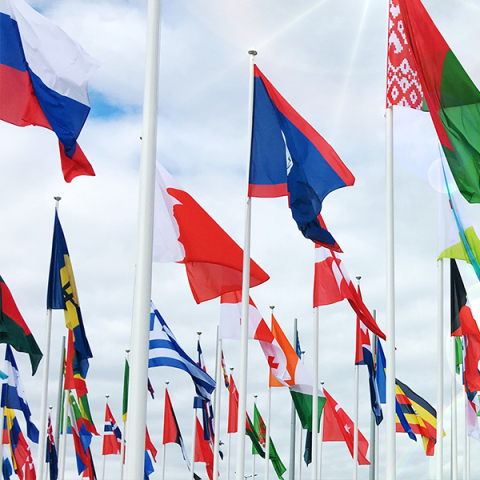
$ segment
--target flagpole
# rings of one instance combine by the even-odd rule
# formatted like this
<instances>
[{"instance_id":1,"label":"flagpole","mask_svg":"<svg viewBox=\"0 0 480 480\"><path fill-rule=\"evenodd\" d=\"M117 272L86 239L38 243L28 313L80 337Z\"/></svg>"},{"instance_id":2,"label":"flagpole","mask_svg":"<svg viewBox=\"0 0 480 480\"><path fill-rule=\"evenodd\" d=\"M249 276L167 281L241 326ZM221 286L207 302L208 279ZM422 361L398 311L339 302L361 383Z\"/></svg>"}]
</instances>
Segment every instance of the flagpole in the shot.
<instances>
[{"instance_id":1,"label":"flagpole","mask_svg":"<svg viewBox=\"0 0 480 480\"><path fill-rule=\"evenodd\" d=\"M253 447L252 449L252 480L256 479L255 478L255 453ZM254 412L257 400L257 395L254 395Z\"/></svg>"},{"instance_id":2,"label":"flagpole","mask_svg":"<svg viewBox=\"0 0 480 480\"><path fill-rule=\"evenodd\" d=\"M227 476L226 480L230 480L231 460L231 433L228 433L228 437L227 456ZM232 375L234 368L230 366L230 379L232 379ZM232 388L231 385L231 380L230 383L230 388ZM229 410L229 414L230 416L230 412Z\"/></svg>"},{"instance_id":3,"label":"flagpole","mask_svg":"<svg viewBox=\"0 0 480 480\"><path fill-rule=\"evenodd\" d=\"M236 480L244 480L245 448L245 443L247 384L248 354L248 325L249 303L250 256L251 218L251 199L248 195L248 187L250 163L252 135L253 117L254 69L254 60L257 53L255 50L250 50L250 73L249 82L250 86L249 99L248 124L248 143L247 182L247 190L245 210L244 243L243 269L242 286L242 315L240 349L240 379L238 391L239 396L238 415L238 434L236 468Z\"/></svg>"},{"instance_id":4,"label":"flagpole","mask_svg":"<svg viewBox=\"0 0 480 480\"><path fill-rule=\"evenodd\" d=\"M300 425L300 445L299 464L299 479L297 480L301 480L302 474L302 452L303 432L303 427L300 422L299 427ZM304 362L305 351L302 351L301 354L301 361Z\"/></svg>"},{"instance_id":5,"label":"flagpole","mask_svg":"<svg viewBox=\"0 0 480 480\"><path fill-rule=\"evenodd\" d=\"M320 421L319 445L318 453L319 461L319 469L318 480L321 480L322 474L322 459L323 443L324 423L324 415L322 415ZM323 381L322 384L323 386Z\"/></svg>"},{"instance_id":6,"label":"flagpole","mask_svg":"<svg viewBox=\"0 0 480 480\"><path fill-rule=\"evenodd\" d=\"M58 383L57 404L56 420L55 431L55 435L54 437L56 446L59 446L60 434L60 429L62 418L62 406L64 387L64 373L65 351L65 346L66 338L64 335L62 338L62 343L60 359L59 379Z\"/></svg>"},{"instance_id":7,"label":"flagpole","mask_svg":"<svg viewBox=\"0 0 480 480\"><path fill-rule=\"evenodd\" d=\"M127 480L137 480L143 478L144 473L148 370L149 321L151 292L154 197L156 145L157 137L158 85L160 30L160 0L148 0L146 52L141 159L140 163L136 266L132 315L131 341L130 384L128 400L129 408L129 426L126 439L129 446L126 457L125 476Z\"/></svg>"},{"instance_id":8,"label":"flagpole","mask_svg":"<svg viewBox=\"0 0 480 480\"><path fill-rule=\"evenodd\" d=\"M466 392L464 392L465 401L464 402L464 413L463 418L464 424L463 447L463 480L467 480L467 449L468 431L467 410L468 406L467 404L468 400Z\"/></svg>"},{"instance_id":9,"label":"flagpole","mask_svg":"<svg viewBox=\"0 0 480 480\"><path fill-rule=\"evenodd\" d=\"M386 182L387 228L386 237L387 241L386 264L386 285L387 289L386 296L387 300L386 305L386 360L388 367L388 374L386 378L386 466L386 480L396 480L396 436L395 389L395 284L394 257L394 186L393 163L393 108L389 106L386 110Z\"/></svg>"},{"instance_id":10,"label":"flagpole","mask_svg":"<svg viewBox=\"0 0 480 480\"><path fill-rule=\"evenodd\" d=\"M195 403L195 397L194 399L193 408L194 412L193 427L192 432L193 430L192 452L192 465L191 476L191 480L194 480L194 467L195 459L196 437L196 431L197 415L197 411ZM197 332L197 342L199 343L202 332L198 331Z\"/></svg>"},{"instance_id":11,"label":"flagpole","mask_svg":"<svg viewBox=\"0 0 480 480\"><path fill-rule=\"evenodd\" d=\"M270 445L270 432L271 410L271 394L270 377L271 373L270 372L270 368L268 368L267 397L267 415L266 432L265 455L265 469L264 480L268 480L269 479ZM274 306L270 306L271 312L271 328L273 325Z\"/></svg>"},{"instance_id":12,"label":"flagpole","mask_svg":"<svg viewBox=\"0 0 480 480\"><path fill-rule=\"evenodd\" d=\"M435 451L436 463L436 476L437 480L443 480L443 418L444 406L443 397L444 375L444 370L443 366L444 362L444 314L443 310L444 294L443 288L444 278L444 266L443 259L437 260L437 280L438 284L437 289L438 290L437 297L437 430Z\"/></svg>"},{"instance_id":13,"label":"flagpole","mask_svg":"<svg viewBox=\"0 0 480 480\"><path fill-rule=\"evenodd\" d=\"M458 480L457 449L457 409L456 386L456 360L455 337L450 337L451 345L452 371L451 376L451 395L452 399L451 404L451 441L451 480Z\"/></svg>"},{"instance_id":14,"label":"flagpole","mask_svg":"<svg viewBox=\"0 0 480 480\"><path fill-rule=\"evenodd\" d=\"M218 327L217 325L217 346L216 365L215 378L217 387L215 390L215 395L214 399L215 405L214 416L215 414L214 425L214 458L213 471L218 473L219 469L219 457L220 435L220 420L221 398L221 391L220 387L222 379L221 376L221 362L222 344L222 340L219 338ZM217 475L216 473L213 475Z\"/></svg>"},{"instance_id":15,"label":"flagpole","mask_svg":"<svg viewBox=\"0 0 480 480\"><path fill-rule=\"evenodd\" d=\"M294 404L291 398L291 414L290 437L290 453L289 476L289 480L294 480L295 476L295 457L296 423L296 413ZM297 326L297 318L294 318L294 342L293 344L296 351L297 348L298 337Z\"/></svg>"},{"instance_id":16,"label":"flagpole","mask_svg":"<svg viewBox=\"0 0 480 480\"><path fill-rule=\"evenodd\" d=\"M66 447L67 439L67 425L68 409L70 390L64 390L63 408L62 427L62 432L59 445L59 453L58 457L59 461L58 466L58 480L64 480L65 470Z\"/></svg>"},{"instance_id":17,"label":"flagpole","mask_svg":"<svg viewBox=\"0 0 480 480\"><path fill-rule=\"evenodd\" d=\"M162 458L162 475L161 480L164 480L165 478L165 471L166 451L166 445L167 444L163 443ZM169 381L166 381L165 384L165 395L164 393L165 398L166 398ZM165 423L163 426L165 431ZM164 419L165 417L165 411L164 413ZM165 401L164 404L165 406Z\"/></svg>"},{"instance_id":18,"label":"flagpole","mask_svg":"<svg viewBox=\"0 0 480 480\"><path fill-rule=\"evenodd\" d=\"M314 307L314 314L313 339L313 381L312 404L312 480L317 480L318 462L317 456L318 452L318 373L318 366L319 332L319 307Z\"/></svg>"},{"instance_id":19,"label":"flagpole","mask_svg":"<svg viewBox=\"0 0 480 480\"><path fill-rule=\"evenodd\" d=\"M126 441L127 418L128 417L123 418L124 416L122 411L123 430L121 447L120 470L120 480L123 480L124 472L125 449ZM126 348L125 353L125 359L128 364L130 350ZM127 393L127 400L128 398L128 391ZM125 384L124 387L125 389ZM125 396L125 391L124 394Z\"/></svg>"},{"instance_id":20,"label":"flagpole","mask_svg":"<svg viewBox=\"0 0 480 480\"><path fill-rule=\"evenodd\" d=\"M370 429L370 462L371 464L369 470L369 480L375 480L378 478L376 477L377 453L376 449L377 443L377 437L376 421L374 412L372 410L371 414ZM372 338L374 365L374 371L376 372L377 365L376 352L376 348L377 336L372 333ZM376 322L376 310L373 310L373 317Z\"/></svg>"},{"instance_id":21,"label":"flagpole","mask_svg":"<svg viewBox=\"0 0 480 480\"><path fill-rule=\"evenodd\" d=\"M52 314L52 308L47 308L45 327L45 333L43 375L41 400L40 409L39 438L37 458L37 475L42 480L45 460L44 456L46 447L46 420L47 410L48 388L49 367L50 361L51 334ZM59 206L60 196L55 196L55 211L58 212Z\"/></svg>"},{"instance_id":22,"label":"flagpole","mask_svg":"<svg viewBox=\"0 0 480 480\"><path fill-rule=\"evenodd\" d=\"M102 469L102 480L105 480L105 472L106 460L106 456L103 452L103 447L102 449L103 462ZM105 395L106 399L106 409L108 405L108 400L109 396L108 394ZM105 443L105 431L104 429L103 439L103 443ZM112 433L115 435L115 432Z\"/></svg>"},{"instance_id":23,"label":"flagpole","mask_svg":"<svg viewBox=\"0 0 480 480\"><path fill-rule=\"evenodd\" d=\"M354 405L354 451L353 460L354 464L353 473L353 480L357 480L358 474L358 427L359 405L359 366L355 363L355 382ZM356 276L357 281L358 283L357 287L357 291L360 291L360 282L361 276ZM356 336L358 335L358 329L356 332ZM356 342L359 340L356 337Z\"/></svg>"}]
</instances>

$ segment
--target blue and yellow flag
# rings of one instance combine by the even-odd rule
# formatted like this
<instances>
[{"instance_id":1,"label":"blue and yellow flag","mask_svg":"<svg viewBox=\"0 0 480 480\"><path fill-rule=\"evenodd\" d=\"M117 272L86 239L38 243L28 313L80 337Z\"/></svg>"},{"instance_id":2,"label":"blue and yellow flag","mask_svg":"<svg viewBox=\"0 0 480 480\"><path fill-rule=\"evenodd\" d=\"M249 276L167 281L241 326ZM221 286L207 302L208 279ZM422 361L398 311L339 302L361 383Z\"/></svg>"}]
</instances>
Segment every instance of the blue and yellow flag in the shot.
<instances>
[{"instance_id":1,"label":"blue and yellow flag","mask_svg":"<svg viewBox=\"0 0 480 480\"><path fill-rule=\"evenodd\" d=\"M93 356L87 339L82 318L76 286L67 246L63 231L58 217L58 213L55 211L55 219L50 269L48 285L47 300L47 308L64 310L66 325L68 329L73 331L75 353L75 357L77 362L77 368L82 377L85 378L89 367L88 359Z\"/></svg>"}]
</instances>

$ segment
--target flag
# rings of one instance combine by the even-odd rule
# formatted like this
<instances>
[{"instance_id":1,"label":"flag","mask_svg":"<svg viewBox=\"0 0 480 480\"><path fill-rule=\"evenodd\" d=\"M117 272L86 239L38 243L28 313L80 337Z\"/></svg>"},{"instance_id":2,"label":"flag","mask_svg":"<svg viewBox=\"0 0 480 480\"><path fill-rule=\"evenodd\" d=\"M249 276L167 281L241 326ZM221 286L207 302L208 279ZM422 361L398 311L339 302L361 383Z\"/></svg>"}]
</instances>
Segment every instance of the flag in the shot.
<instances>
[{"instance_id":1,"label":"flag","mask_svg":"<svg viewBox=\"0 0 480 480\"><path fill-rule=\"evenodd\" d=\"M63 176L67 182L80 175L95 175L93 169L77 143L77 139L82 129L90 110L87 88L88 80L99 64L59 27L36 11L22 0L5 0L0 7L0 24L2 32L2 44L0 48L0 119L18 126L36 125L53 130L58 137Z\"/></svg>"},{"instance_id":2,"label":"flag","mask_svg":"<svg viewBox=\"0 0 480 480\"><path fill-rule=\"evenodd\" d=\"M272 85L258 68L254 65L254 97L251 157L249 173L249 196L268 198L288 195L292 216L303 235L317 243L333 248L336 244L334 238L321 224L319 218L324 198L331 192L341 187L354 185L355 179L334 150L288 103Z\"/></svg>"},{"instance_id":3,"label":"flag","mask_svg":"<svg viewBox=\"0 0 480 480\"><path fill-rule=\"evenodd\" d=\"M444 162L442 158L442 165L443 175L447 196L439 193L438 197L440 204L438 209L439 215L438 221L439 227L438 243L439 259L444 258L452 258L465 261L471 264L479 281L480 279L480 267L479 263L480 255L480 243L471 221L465 214L464 207L465 200L459 194L457 188L451 175L450 169L444 165Z\"/></svg>"},{"instance_id":4,"label":"flag","mask_svg":"<svg viewBox=\"0 0 480 480\"><path fill-rule=\"evenodd\" d=\"M478 399L477 392L467 392L467 394L465 397L465 402L467 433L470 437L480 440L480 429L477 416L480 409Z\"/></svg>"},{"instance_id":5,"label":"flag","mask_svg":"<svg viewBox=\"0 0 480 480\"><path fill-rule=\"evenodd\" d=\"M273 375L283 384L290 379L286 366L286 360L285 355L259 311L250 296L249 298L249 319L248 338L258 340L263 351L268 364ZM237 291L222 295L221 300L221 309L219 333L219 338L240 339L240 330L242 310L242 291Z\"/></svg>"},{"instance_id":6,"label":"flag","mask_svg":"<svg viewBox=\"0 0 480 480\"><path fill-rule=\"evenodd\" d=\"M49 412L48 416L47 433L46 456L46 462L49 466L49 480L57 480L58 476L58 458L54 438L50 412Z\"/></svg>"},{"instance_id":7,"label":"flag","mask_svg":"<svg viewBox=\"0 0 480 480\"><path fill-rule=\"evenodd\" d=\"M401 16L405 41L410 49L426 103L444 153L460 192L469 203L480 203L480 145L478 141L478 131L480 127L480 93L436 27L420 0L398 0L399 12Z\"/></svg>"},{"instance_id":8,"label":"flag","mask_svg":"<svg viewBox=\"0 0 480 480\"><path fill-rule=\"evenodd\" d=\"M214 380L195 363L183 350L179 345L175 337L158 311L151 301L150 330L149 353L149 367L166 366L177 368L185 371L190 375L194 383L197 395L205 400L209 400L211 394L215 388L216 384Z\"/></svg>"},{"instance_id":9,"label":"flag","mask_svg":"<svg viewBox=\"0 0 480 480\"><path fill-rule=\"evenodd\" d=\"M232 374L230 377L229 399L228 420L227 433L236 433L238 429L238 404L239 400L238 391L234 382Z\"/></svg>"},{"instance_id":10,"label":"flag","mask_svg":"<svg viewBox=\"0 0 480 480\"><path fill-rule=\"evenodd\" d=\"M171 402L169 394L167 388L165 392L164 425L163 436L163 444L171 443L175 443L179 445L181 449L183 457L186 463L189 470L191 469L190 463L188 457L181 433L178 424Z\"/></svg>"},{"instance_id":11,"label":"flag","mask_svg":"<svg viewBox=\"0 0 480 480\"><path fill-rule=\"evenodd\" d=\"M228 390L230 387L227 371L226 373L226 366L224 358L223 349L221 352L221 364L224 380L225 386Z\"/></svg>"},{"instance_id":12,"label":"flag","mask_svg":"<svg viewBox=\"0 0 480 480\"><path fill-rule=\"evenodd\" d=\"M215 434L214 429L214 417L213 408L211 400L207 401L198 398L202 412L203 425L204 435L205 440L209 441L213 443ZM197 364L206 374L207 372L200 343L198 339L197 346L198 360Z\"/></svg>"},{"instance_id":13,"label":"flag","mask_svg":"<svg viewBox=\"0 0 480 480\"><path fill-rule=\"evenodd\" d=\"M0 406L22 411L26 421L28 438L33 442L38 444L39 438L39 432L37 428L31 420L31 412L27 401L18 369L13 353L9 344L6 347L4 369L8 376L9 377L2 382L1 402Z\"/></svg>"},{"instance_id":14,"label":"flag","mask_svg":"<svg viewBox=\"0 0 480 480\"><path fill-rule=\"evenodd\" d=\"M254 427L259 439L259 444L265 452L266 444L266 426L255 403L254 408ZM272 439L270 436L269 451L269 458L279 479L283 479L282 478L283 473L285 473L286 469L277 452ZM252 444L252 452L253 454L257 453L256 448L255 449Z\"/></svg>"},{"instance_id":15,"label":"flag","mask_svg":"<svg viewBox=\"0 0 480 480\"><path fill-rule=\"evenodd\" d=\"M422 435L422 439L427 456L433 456L437 433L436 411L430 404L404 384L396 378L395 386L396 397L408 423L412 429L413 433ZM404 431L400 423L397 418L396 431L400 432Z\"/></svg>"},{"instance_id":16,"label":"flag","mask_svg":"<svg viewBox=\"0 0 480 480\"><path fill-rule=\"evenodd\" d=\"M75 349L74 335L72 330L68 330L67 343L67 351L65 361L65 375L64 390L75 390L79 397L88 393L85 377L81 374L82 367L81 362L77 361L77 357Z\"/></svg>"},{"instance_id":17,"label":"flag","mask_svg":"<svg viewBox=\"0 0 480 480\"><path fill-rule=\"evenodd\" d=\"M171 176L161 165L157 163L155 203L153 261L162 263L176 262L185 264L189 284L196 302L200 303L217 297L225 293L242 289L243 251L235 242ZM251 259L250 264L250 288L266 282L270 277Z\"/></svg>"},{"instance_id":18,"label":"flag","mask_svg":"<svg viewBox=\"0 0 480 480\"><path fill-rule=\"evenodd\" d=\"M17 351L26 353L29 355L32 368L32 376L36 373L38 366L43 355L36 341L20 313L11 293L9 289L0 276L0 343L5 343L10 345Z\"/></svg>"},{"instance_id":19,"label":"flag","mask_svg":"<svg viewBox=\"0 0 480 480\"><path fill-rule=\"evenodd\" d=\"M259 436L247 412L246 417L246 435L251 439L252 443L252 452L254 448L257 453L263 458L265 458L265 453L263 447L261 446Z\"/></svg>"},{"instance_id":20,"label":"flag","mask_svg":"<svg viewBox=\"0 0 480 480\"><path fill-rule=\"evenodd\" d=\"M354 439L354 425L352 421L341 407L337 403L324 388L324 392L326 399L326 404L324 410L323 441L345 441L353 459ZM358 461L359 465L369 465L370 463L366 458L368 447L368 442L359 429L358 432Z\"/></svg>"},{"instance_id":21,"label":"flag","mask_svg":"<svg viewBox=\"0 0 480 480\"><path fill-rule=\"evenodd\" d=\"M91 452L91 448L89 447L87 451L87 466L86 470L82 473L82 478L88 478L91 480L97 480L96 472L95 470L92 453Z\"/></svg>"},{"instance_id":22,"label":"flag","mask_svg":"<svg viewBox=\"0 0 480 480\"><path fill-rule=\"evenodd\" d=\"M206 464L206 468L207 474L210 480L213 480L213 461L214 463L213 453L210 444L204 437L204 433L201 425L197 417L196 422L196 428L195 449L194 462L202 462Z\"/></svg>"},{"instance_id":23,"label":"flag","mask_svg":"<svg viewBox=\"0 0 480 480\"><path fill-rule=\"evenodd\" d=\"M13 473L12 464L7 454L7 451L4 447L3 456L2 470L3 478L5 480L10 480L11 477Z\"/></svg>"},{"instance_id":24,"label":"flag","mask_svg":"<svg viewBox=\"0 0 480 480\"><path fill-rule=\"evenodd\" d=\"M92 433L87 430L85 423L79 408L72 394L69 394L69 414L71 429L69 432L73 436L76 460L78 475L80 475L89 467L88 449L89 449L92 437Z\"/></svg>"},{"instance_id":25,"label":"flag","mask_svg":"<svg viewBox=\"0 0 480 480\"><path fill-rule=\"evenodd\" d=\"M104 431L103 442L102 455L117 455L121 453L121 449L122 435L119 427L118 427L108 404L106 404L105 417Z\"/></svg>"},{"instance_id":26,"label":"flag","mask_svg":"<svg viewBox=\"0 0 480 480\"><path fill-rule=\"evenodd\" d=\"M450 264L451 280L451 335L455 337L463 336L465 345L465 355L464 380L470 392L480 391L480 374L478 370L478 363L480 359L480 333L469 304L467 294L455 260L452 259Z\"/></svg>"},{"instance_id":27,"label":"flag","mask_svg":"<svg viewBox=\"0 0 480 480\"><path fill-rule=\"evenodd\" d=\"M47 308L52 309L63 309L67 328L73 331L73 340L75 352L75 364L73 367L85 380L88 370L89 364L88 359L93 357L86 335L80 307L78 295L67 245L61 224L60 223L57 211L55 213L53 240L47 295Z\"/></svg>"},{"instance_id":28,"label":"flag","mask_svg":"<svg viewBox=\"0 0 480 480\"><path fill-rule=\"evenodd\" d=\"M384 352L379 338L377 338L376 345L376 365L375 363L376 371L376 381L378 389L380 401L381 404L386 404L386 360Z\"/></svg>"},{"instance_id":29,"label":"flag","mask_svg":"<svg viewBox=\"0 0 480 480\"><path fill-rule=\"evenodd\" d=\"M148 429L148 427L146 427L146 434L145 447L151 454L154 461L156 462L157 450L153 444L150 437Z\"/></svg>"},{"instance_id":30,"label":"flag","mask_svg":"<svg viewBox=\"0 0 480 480\"><path fill-rule=\"evenodd\" d=\"M129 364L127 360L128 359L125 360L124 377L123 391L122 412L122 418L123 422L126 422L127 418L128 404L128 398L129 376Z\"/></svg>"},{"instance_id":31,"label":"flag","mask_svg":"<svg viewBox=\"0 0 480 480\"><path fill-rule=\"evenodd\" d=\"M13 464L13 468L20 480L31 480L35 480L35 471L30 449L26 440L21 430L13 409L6 407L4 409L4 431L6 431L6 439L4 433L3 443L10 445L10 451Z\"/></svg>"},{"instance_id":32,"label":"flag","mask_svg":"<svg viewBox=\"0 0 480 480\"><path fill-rule=\"evenodd\" d=\"M383 415L381 407L379 394L375 376L375 369L369 334L366 327L362 321L357 316L356 342L355 365L367 365L369 376L369 384L371 407L375 417L376 424L379 425L383 419ZM358 287L358 292L360 299L361 297L360 287Z\"/></svg>"},{"instance_id":33,"label":"flag","mask_svg":"<svg viewBox=\"0 0 480 480\"><path fill-rule=\"evenodd\" d=\"M319 306L328 305L347 299L356 314L369 330L383 339L386 339L385 334L381 331L376 322L354 287L353 283L350 279L342 261L336 253L329 249L316 245L315 252L314 302L313 303L314 308Z\"/></svg>"}]
</instances>

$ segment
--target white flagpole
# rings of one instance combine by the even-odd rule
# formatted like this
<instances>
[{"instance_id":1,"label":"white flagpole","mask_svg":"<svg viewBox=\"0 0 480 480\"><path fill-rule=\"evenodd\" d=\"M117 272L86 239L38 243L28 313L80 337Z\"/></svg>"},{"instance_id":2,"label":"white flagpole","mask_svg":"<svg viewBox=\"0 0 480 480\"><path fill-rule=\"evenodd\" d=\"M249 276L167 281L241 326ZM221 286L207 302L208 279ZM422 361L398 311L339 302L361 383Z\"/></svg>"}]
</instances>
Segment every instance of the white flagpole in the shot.
<instances>
[{"instance_id":1,"label":"white flagpole","mask_svg":"<svg viewBox=\"0 0 480 480\"><path fill-rule=\"evenodd\" d=\"M452 360L451 387L451 395L452 399L451 406L451 467L451 480L458 480L457 449L457 409L456 386L456 360L455 341L455 337L451 337L451 356Z\"/></svg>"},{"instance_id":2,"label":"white flagpole","mask_svg":"<svg viewBox=\"0 0 480 480\"><path fill-rule=\"evenodd\" d=\"M318 366L319 332L319 308L315 306L314 311L313 342L313 381L312 404L312 453L311 451L312 459L312 480L317 480L318 462L317 453L318 455L318 384L319 386L318 377Z\"/></svg>"},{"instance_id":3,"label":"white flagpole","mask_svg":"<svg viewBox=\"0 0 480 480\"><path fill-rule=\"evenodd\" d=\"M103 464L102 467L102 480L105 480L105 473L106 459L106 455L103 454L103 446L102 447ZM109 395L107 394L105 395L106 399L106 406L108 406L108 401ZM104 428L103 437L103 444L105 443L105 430ZM112 433L115 435L115 432Z\"/></svg>"},{"instance_id":4,"label":"white flagpole","mask_svg":"<svg viewBox=\"0 0 480 480\"><path fill-rule=\"evenodd\" d=\"M354 448L353 461L354 465L353 470L353 480L357 480L358 474L358 427L359 405L359 366L355 364L355 381L354 404ZM357 288L358 292L360 287L360 282L361 276L356 276L358 284ZM358 335L358 331L356 331L356 337ZM356 342L358 341L357 337ZM356 345L355 350L356 352Z\"/></svg>"},{"instance_id":5,"label":"white flagpole","mask_svg":"<svg viewBox=\"0 0 480 480\"><path fill-rule=\"evenodd\" d=\"M218 338L218 326L217 328L217 338L216 373L215 377L216 383L214 413L214 428L215 432L214 443L214 460L213 471L218 473L219 467L219 457L220 435L220 424L221 402L221 389L220 387L222 379L221 376L221 366L222 344L222 340ZM214 477L218 474L214 473Z\"/></svg>"},{"instance_id":6,"label":"white flagpole","mask_svg":"<svg viewBox=\"0 0 480 480\"><path fill-rule=\"evenodd\" d=\"M369 480L376 480L376 466L378 462L376 454L377 454L376 443L377 445L377 437L376 420L374 412L372 410L370 418L371 418L370 425L370 462L371 464L369 468ZM376 358L375 354L376 342L377 337L373 332L371 337L372 343L372 352L374 356L374 364L376 367ZM376 310L373 310L373 317L376 321Z\"/></svg>"},{"instance_id":7,"label":"white flagpole","mask_svg":"<svg viewBox=\"0 0 480 480\"><path fill-rule=\"evenodd\" d=\"M321 480L322 474L322 459L323 443L324 423L324 415L322 415L320 421L319 445L318 451L319 465L319 469L318 480Z\"/></svg>"},{"instance_id":8,"label":"white flagpole","mask_svg":"<svg viewBox=\"0 0 480 480\"><path fill-rule=\"evenodd\" d=\"M66 338L64 335L62 338L62 343L60 359L59 379L58 383L57 402L56 422L54 439L57 446L59 446L60 436L60 429L62 421L62 406L64 387L64 372L65 350L65 344Z\"/></svg>"},{"instance_id":9,"label":"white flagpole","mask_svg":"<svg viewBox=\"0 0 480 480\"><path fill-rule=\"evenodd\" d=\"M265 457L265 472L264 479L267 480L269 479L269 475L270 457L269 453L270 451L270 431L271 409L271 386L268 386L267 395L267 415L266 434Z\"/></svg>"},{"instance_id":10,"label":"white flagpole","mask_svg":"<svg viewBox=\"0 0 480 480\"><path fill-rule=\"evenodd\" d=\"M192 437L192 445L191 456L192 460L191 465L192 465L191 474L191 480L194 480L194 474L195 456L196 432L197 414L197 410L195 407L195 402L193 410L194 412L193 418Z\"/></svg>"},{"instance_id":11,"label":"white flagpole","mask_svg":"<svg viewBox=\"0 0 480 480\"><path fill-rule=\"evenodd\" d=\"M40 410L39 437L37 460L37 476L42 480L45 462L46 440L46 421L47 409L48 387L50 357L51 335L52 313L52 308L47 309L45 328L45 332L44 355L42 387ZM55 210L58 211L59 207L60 196L55 196Z\"/></svg>"},{"instance_id":12,"label":"white flagpole","mask_svg":"<svg viewBox=\"0 0 480 480\"><path fill-rule=\"evenodd\" d=\"M70 390L65 390L64 393L63 409L62 426L62 433L60 439L59 445L58 464L58 480L64 480L65 470L66 447L67 441L67 420L68 414L69 400Z\"/></svg>"},{"instance_id":13,"label":"white flagpole","mask_svg":"<svg viewBox=\"0 0 480 480\"><path fill-rule=\"evenodd\" d=\"M386 382L386 451L386 480L396 480L396 424L395 401L395 287L394 254L394 186L393 163L393 108L389 106L386 110L386 180L387 230L386 234L387 242L386 275L387 297L386 308L386 338L386 360L388 371Z\"/></svg>"},{"instance_id":14,"label":"white flagpole","mask_svg":"<svg viewBox=\"0 0 480 480\"><path fill-rule=\"evenodd\" d=\"M230 480L231 460L231 433L228 433L228 437L227 456L227 476L226 480ZM232 379L232 375L234 368L230 366L230 379ZM232 388L231 384L229 388ZM230 414L230 410L229 412L229 416Z\"/></svg>"},{"instance_id":15,"label":"white flagpole","mask_svg":"<svg viewBox=\"0 0 480 480\"><path fill-rule=\"evenodd\" d=\"M162 475L161 480L164 480L165 478L165 471L166 451L166 444L163 444L162 457ZM165 392L164 397L166 398L169 381L166 381L165 384ZM164 430L165 428L165 423L163 426ZM165 410L164 412L164 419L165 417ZM165 406L165 401L164 404Z\"/></svg>"},{"instance_id":16,"label":"white flagpole","mask_svg":"<svg viewBox=\"0 0 480 480\"><path fill-rule=\"evenodd\" d=\"M443 413L444 409L443 396L444 374L443 363L444 365L444 323L443 318L444 314L443 309L444 294L443 287L444 268L443 259L437 260L437 280L438 284L437 303L437 430L435 451L436 463L436 480L443 480Z\"/></svg>"},{"instance_id":17,"label":"white flagpole","mask_svg":"<svg viewBox=\"0 0 480 480\"><path fill-rule=\"evenodd\" d=\"M470 480L470 441L471 437L468 436L467 439L467 451L466 456L467 460L466 475L466 480Z\"/></svg>"},{"instance_id":18,"label":"white flagpole","mask_svg":"<svg viewBox=\"0 0 480 480\"><path fill-rule=\"evenodd\" d=\"M256 457L255 456L254 450L252 447L252 480L254 480L256 475L255 470L255 461ZM257 400L257 395L254 395L254 412Z\"/></svg>"},{"instance_id":19,"label":"white flagpole","mask_svg":"<svg viewBox=\"0 0 480 480\"><path fill-rule=\"evenodd\" d=\"M301 423L299 426L300 431L299 440L299 455L298 468L298 479L301 480L302 472L302 449L303 433L303 429Z\"/></svg>"},{"instance_id":20,"label":"white flagpole","mask_svg":"<svg viewBox=\"0 0 480 480\"><path fill-rule=\"evenodd\" d=\"M127 480L137 480L143 478L144 473L148 370L149 321L151 293L154 199L155 166L157 135L158 85L160 30L160 0L148 0L147 24L146 59L143 113L142 146L140 166L138 219L136 265L132 315L129 393L128 399L129 411L129 426L126 439L129 447L126 455L125 476Z\"/></svg>"},{"instance_id":21,"label":"white flagpole","mask_svg":"<svg viewBox=\"0 0 480 480\"><path fill-rule=\"evenodd\" d=\"M468 400L468 398L466 392L464 392L465 401L464 402L464 413L463 418L464 424L463 447L463 480L467 480L467 455L468 427L467 412L468 404L467 406Z\"/></svg>"},{"instance_id":22,"label":"white flagpole","mask_svg":"<svg viewBox=\"0 0 480 480\"><path fill-rule=\"evenodd\" d=\"M121 449L120 468L120 480L123 480L124 472L125 449L126 444L127 430L127 421L126 416L124 420L123 417L123 410L122 412L122 416L123 424ZM129 354L130 350L126 349L125 359L128 364L129 361ZM128 391L127 393L127 399L128 397ZM123 403L123 398L122 401Z\"/></svg>"},{"instance_id":23,"label":"white flagpole","mask_svg":"<svg viewBox=\"0 0 480 480\"><path fill-rule=\"evenodd\" d=\"M294 480L295 476L295 457L296 423L296 413L294 404L292 399L291 402L291 415L290 438L290 451L289 474L289 480ZM297 324L297 318L294 318L294 343L293 343L295 351L296 351L298 339Z\"/></svg>"},{"instance_id":24,"label":"white flagpole","mask_svg":"<svg viewBox=\"0 0 480 480\"><path fill-rule=\"evenodd\" d=\"M250 81L248 124L248 136L249 140L248 151L247 174L247 190L245 212L244 241L243 271L242 284L242 315L240 349L240 379L238 391L239 396L238 415L238 434L236 468L236 480L244 480L245 448L245 428L247 388L248 348L248 324L249 302L250 256L251 218L251 199L248 195L248 189L251 149L253 121L254 69L254 60L257 52L253 50L249 50L250 60Z\"/></svg>"}]
</instances>

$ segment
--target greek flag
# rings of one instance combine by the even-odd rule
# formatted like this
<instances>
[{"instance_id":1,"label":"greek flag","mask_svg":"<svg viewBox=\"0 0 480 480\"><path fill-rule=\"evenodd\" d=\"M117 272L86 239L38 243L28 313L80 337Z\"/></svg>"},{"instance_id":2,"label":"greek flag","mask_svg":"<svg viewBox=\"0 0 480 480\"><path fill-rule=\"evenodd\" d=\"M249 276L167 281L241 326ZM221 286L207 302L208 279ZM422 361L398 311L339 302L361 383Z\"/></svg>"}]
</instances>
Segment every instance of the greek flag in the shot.
<instances>
[{"instance_id":1,"label":"greek flag","mask_svg":"<svg viewBox=\"0 0 480 480\"><path fill-rule=\"evenodd\" d=\"M179 345L175 337L151 301L150 330L149 353L149 367L167 366L181 369L189 373L195 386L196 394L205 400L209 402L211 394L215 388L216 384L214 380L187 355Z\"/></svg>"}]
</instances>

